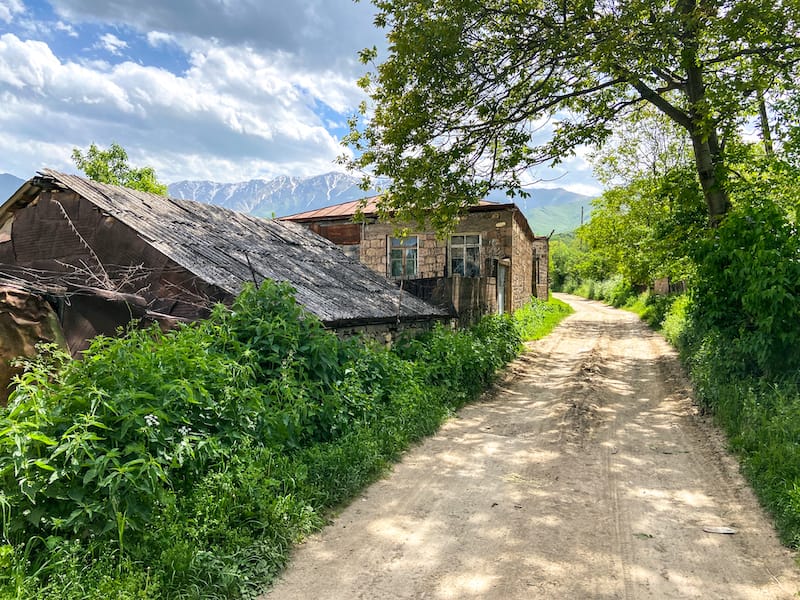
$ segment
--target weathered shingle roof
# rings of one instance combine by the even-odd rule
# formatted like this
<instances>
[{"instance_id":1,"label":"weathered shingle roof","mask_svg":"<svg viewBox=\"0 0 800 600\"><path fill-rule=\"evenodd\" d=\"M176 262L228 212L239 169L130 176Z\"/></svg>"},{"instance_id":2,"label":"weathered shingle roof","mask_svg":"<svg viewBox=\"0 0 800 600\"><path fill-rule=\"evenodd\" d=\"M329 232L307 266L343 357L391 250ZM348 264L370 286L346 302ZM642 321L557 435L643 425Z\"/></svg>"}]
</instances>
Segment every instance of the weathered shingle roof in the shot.
<instances>
[{"instance_id":1,"label":"weathered shingle roof","mask_svg":"<svg viewBox=\"0 0 800 600\"><path fill-rule=\"evenodd\" d=\"M399 289L385 278L346 256L331 242L294 223L258 218L219 207L186 200L181 200L104 184L47 169L40 172L42 177L75 192L109 215L136 231L146 242L173 261L205 281L233 294L238 293L245 282L266 278L290 283L297 291L297 300L326 324L341 325L397 320L399 308L401 320L412 320L445 315L443 311ZM0 215L24 201L24 190L34 184L33 179L0 208Z\"/></svg>"}]
</instances>

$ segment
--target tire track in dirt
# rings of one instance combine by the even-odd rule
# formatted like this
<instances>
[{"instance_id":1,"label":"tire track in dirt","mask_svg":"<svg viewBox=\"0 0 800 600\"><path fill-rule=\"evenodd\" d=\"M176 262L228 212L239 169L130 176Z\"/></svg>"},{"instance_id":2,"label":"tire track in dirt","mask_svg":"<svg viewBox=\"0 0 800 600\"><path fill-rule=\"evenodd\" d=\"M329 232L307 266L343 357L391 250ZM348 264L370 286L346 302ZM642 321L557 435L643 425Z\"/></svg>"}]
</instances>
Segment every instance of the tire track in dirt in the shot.
<instances>
[{"instance_id":1,"label":"tire track in dirt","mask_svg":"<svg viewBox=\"0 0 800 600\"><path fill-rule=\"evenodd\" d=\"M688 384L669 346L630 314L569 296L577 312L511 366L506 377L482 401L465 408L435 435L410 451L387 478L370 487L321 532L300 546L284 576L265 597L270 599L447 598L515 599L520 598L791 598L800 587L800 578L791 553L781 547L716 430L693 410ZM705 525L735 526L739 533L726 537L702 532Z\"/></svg>"}]
</instances>

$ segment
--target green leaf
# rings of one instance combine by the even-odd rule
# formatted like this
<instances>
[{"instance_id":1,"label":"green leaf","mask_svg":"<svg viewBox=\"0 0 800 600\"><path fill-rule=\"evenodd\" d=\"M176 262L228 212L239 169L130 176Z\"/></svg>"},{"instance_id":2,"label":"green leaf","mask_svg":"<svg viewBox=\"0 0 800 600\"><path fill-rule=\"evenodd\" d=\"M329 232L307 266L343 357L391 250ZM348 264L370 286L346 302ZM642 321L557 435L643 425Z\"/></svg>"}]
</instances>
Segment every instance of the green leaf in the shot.
<instances>
[{"instance_id":1,"label":"green leaf","mask_svg":"<svg viewBox=\"0 0 800 600\"><path fill-rule=\"evenodd\" d=\"M45 444L49 446L57 446L58 442L47 436L41 433L34 432L29 434L28 433L28 437L33 440L38 441Z\"/></svg>"}]
</instances>

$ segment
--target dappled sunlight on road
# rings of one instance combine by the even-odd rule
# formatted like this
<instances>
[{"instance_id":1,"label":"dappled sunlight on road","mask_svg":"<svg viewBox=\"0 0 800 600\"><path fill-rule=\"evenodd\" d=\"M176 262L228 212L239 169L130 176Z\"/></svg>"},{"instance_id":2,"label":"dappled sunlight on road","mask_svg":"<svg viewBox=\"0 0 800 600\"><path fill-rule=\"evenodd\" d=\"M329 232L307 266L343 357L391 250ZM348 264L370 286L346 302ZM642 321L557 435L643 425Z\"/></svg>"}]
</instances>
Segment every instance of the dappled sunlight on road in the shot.
<instances>
[{"instance_id":1,"label":"dappled sunlight on road","mask_svg":"<svg viewBox=\"0 0 800 600\"><path fill-rule=\"evenodd\" d=\"M276 599L433 598L521 599L526 598L790 598L800 587L800 579L788 551L781 548L730 458L694 413L689 388L669 347L631 315L587 301L571 299L578 311L511 366L510 375L481 401L466 407L435 435L408 453L387 478L374 484L325 530L300 548L287 573L267 597ZM705 533L704 526L735 526L735 535Z\"/></svg>"}]
</instances>

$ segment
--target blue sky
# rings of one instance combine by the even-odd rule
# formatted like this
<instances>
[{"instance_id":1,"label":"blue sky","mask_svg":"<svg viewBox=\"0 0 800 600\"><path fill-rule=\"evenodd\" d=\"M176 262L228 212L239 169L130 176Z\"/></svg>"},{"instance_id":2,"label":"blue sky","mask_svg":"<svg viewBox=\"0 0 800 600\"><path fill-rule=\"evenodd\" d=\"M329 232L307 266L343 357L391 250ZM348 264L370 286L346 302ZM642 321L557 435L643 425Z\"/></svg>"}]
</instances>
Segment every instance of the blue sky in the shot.
<instances>
[{"instance_id":1,"label":"blue sky","mask_svg":"<svg viewBox=\"0 0 800 600\"><path fill-rule=\"evenodd\" d=\"M115 141L125 147L133 165L152 165L162 180L205 179L228 182L282 175L309 176L338 169L333 160L345 150L339 143L347 120L364 97L355 82L365 69L356 60L359 49L382 43L384 33L372 26L374 7L366 0L95 0L0 0L0 170L26 179L43 167L75 171L69 157L73 147L85 148L92 142L104 147ZM589 166L580 157L567 159L556 171L541 169L533 177L555 180L548 184L583 192L598 191Z\"/></svg>"}]
</instances>

